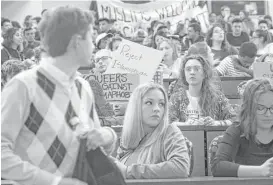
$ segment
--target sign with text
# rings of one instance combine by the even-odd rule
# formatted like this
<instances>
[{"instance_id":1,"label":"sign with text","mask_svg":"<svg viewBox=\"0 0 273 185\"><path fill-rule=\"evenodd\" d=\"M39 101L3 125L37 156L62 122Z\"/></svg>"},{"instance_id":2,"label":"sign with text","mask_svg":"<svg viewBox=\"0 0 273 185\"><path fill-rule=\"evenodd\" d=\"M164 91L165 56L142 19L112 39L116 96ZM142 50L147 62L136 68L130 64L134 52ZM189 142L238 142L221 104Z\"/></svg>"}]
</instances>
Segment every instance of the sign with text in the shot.
<instances>
[{"instance_id":1,"label":"sign with text","mask_svg":"<svg viewBox=\"0 0 273 185\"><path fill-rule=\"evenodd\" d=\"M141 45L124 39L123 40L120 44L118 49L114 52L112 53L113 59L111 63L105 73L107 74L124 73L128 73L135 74L139 75L140 80L140 84L146 83L151 81L159 65L162 60L164 55L163 51L156 50L152 48Z\"/></svg>"},{"instance_id":2,"label":"sign with text","mask_svg":"<svg viewBox=\"0 0 273 185\"><path fill-rule=\"evenodd\" d=\"M137 4L132 4L128 2L123 2L120 0L110 0L106 1L97 1L97 5L98 15L99 18L106 18L118 21L119 22L124 22L130 24L135 24L141 22L145 22L149 23L154 20L166 21L170 21L172 25L178 22L184 22L193 18L197 19L201 24L202 31L206 32L209 26L208 13L208 9L206 4L200 7L200 0L176 0L164 1L160 0Z\"/></svg>"},{"instance_id":3,"label":"sign with text","mask_svg":"<svg viewBox=\"0 0 273 185\"><path fill-rule=\"evenodd\" d=\"M256 62L253 64L254 78L259 78L263 77L268 78L272 81L273 81L273 63L271 62Z\"/></svg>"},{"instance_id":4,"label":"sign with text","mask_svg":"<svg viewBox=\"0 0 273 185\"><path fill-rule=\"evenodd\" d=\"M114 74L92 74L88 75L88 80L94 79L95 80L99 83L102 88L104 95L105 99L108 101L128 101L133 91L139 84L139 77L138 75L130 74L123 74L118 73Z\"/></svg>"}]
</instances>

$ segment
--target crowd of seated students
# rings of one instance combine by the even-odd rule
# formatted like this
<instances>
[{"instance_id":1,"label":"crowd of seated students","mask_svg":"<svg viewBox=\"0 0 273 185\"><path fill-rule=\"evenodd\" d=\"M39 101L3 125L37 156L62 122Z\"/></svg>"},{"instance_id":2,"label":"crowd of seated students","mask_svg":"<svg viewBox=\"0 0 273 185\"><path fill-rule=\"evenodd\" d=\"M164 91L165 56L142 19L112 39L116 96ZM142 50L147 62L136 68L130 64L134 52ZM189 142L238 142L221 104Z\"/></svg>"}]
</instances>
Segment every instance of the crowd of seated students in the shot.
<instances>
[{"instance_id":1,"label":"crowd of seated students","mask_svg":"<svg viewBox=\"0 0 273 185\"><path fill-rule=\"evenodd\" d=\"M26 59L30 59L37 63L39 62L41 50L40 45L40 36L37 27L41 18L39 17L33 17L29 15L26 17L22 27L17 21L10 21L9 19L2 17L1 24L2 31L1 34L2 41L1 42L1 65L7 61L13 59L17 59L23 61Z\"/></svg>"},{"instance_id":2,"label":"crowd of seated students","mask_svg":"<svg viewBox=\"0 0 273 185\"><path fill-rule=\"evenodd\" d=\"M157 85L143 85L136 88L129 101L128 105L124 106L116 105L118 111L122 109L125 113L124 119L122 123L123 127L116 163L126 178L180 178L189 176L189 167L191 165L186 150L190 148L185 146L185 140L187 140L176 128L177 122L187 125L200 125L229 126L227 132L237 124L239 124L236 119L239 112L243 111L244 105L238 107L238 113L234 110L222 91L219 81L219 76L244 76L253 77L252 65L254 61L261 62L272 62L271 51L269 46L272 41L270 35L270 30L273 26L268 26L264 31L269 40L259 43L255 40L256 34L263 25L266 19L266 25L270 25L271 16L265 16L257 28L246 11L241 11L239 16L229 16L225 15L230 8L226 6L222 8L222 18L217 17L206 34L202 33L198 22L192 21L187 29L182 23L178 24L176 32L177 36L175 38L166 25L159 21L152 21L148 36L144 39L142 44L146 46L165 51L164 59L160 65L159 69L165 73L165 77L177 79L172 90L169 91L167 97L164 89ZM113 50L113 42L115 42L116 34L120 38L115 46L116 50L122 38L128 39L129 38L112 30L104 49ZM164 109L161 121L156 122L159 126L149 125L147 113L154 114L147 110L152 110L160 112ZM175 150L177 142L183 142L177 150L183 150L180 155L176 155L177 159L170 157L174 151L166 151L170 148L165 145L177 137L181 138L171 144ZM223 165L216 164L214 161L219 161L218 152L212 165L213 176L224 176L226 175L214 173ZM163 129L164 121L167 112L170 125ZM266 47L266 52L261 56L258 52L261 47ZM266 155L258 165L262 165L270 156ZM264 105L268 107L267 115L272 116L270 106ZM267 148L267 153L271 153L272 148L272 144ZM110 32L98 29L100 34ZM226 146L219 145L219 155L221 154L220 150ZM246 89L251 88L251 83L247 83ZM178 162L180 160L184 161L177 165L173 160ZM166 135L175 132L172 136L165 137ZM262 176L271 176L268 172ZM178 68L172 68L177 63ZM160 99L165 103L160 105ZM162 143L157 149L158 142ZM144 101L150 98L149 102ZM273 138L268 138L270 142ZM253 110L258 108L254 106ZM140 117L134 117L140 114ZM272 121L273 118L267 118ZM259 152L263 154L264 150ZM222 158L220 162L224 163ZM241 97L245 98L246 94ZM138 112L142 110L142 114ZM238 166L234 160L236 166Z\"/></svg>"},{"instance_id":3,"label":"crowd of seated students","mask_svg":"<svg viewBox=\"0 0 273 185\"><path fill-rule=\"evenodd\" d=\"M271 17L266 16L259 23L259 29L254 29L251 21L246 12L240 12L240 18L232 19L224 14L230 8L225 6L222 10L222 20L210 20L215 23L205 36L201 31L200 23L193 21L186 31L188 35L184 35L183 29L179 30L178 42L171 36L170 31L164 23L155 20L151 24L151 33L144 38L142 44L165 52L163 60L159 67L163 72L164 77L177 79L168 92L159 84L149 83L138 86L132 94L128 103L111 106L104 98L102 88L91 76L104 73L111 62L112 54L123 40L128 38L113 28L113 22L105 18L98 20L98 35L92 35L96 48L93 54L94 61L92 70L85 77L92 89L96 100L95 107L102 125L112 126L118 124L115 118L120 115L123 128L115 162L126 179L172 178L186 178L190 176L191 170L193 164L188 139L184 137L177 125L228 126L219 145L211 167L212 174L219 177L228 176L238 177L251 176L261 176L266 177L273 176L273 85L268 79L254 79L245 83L242 98L243 102L239 109L239 113L234 111L219 84L219 76L244 76L253 77L252 62L273 62L271 46L272 38L270 31L272 28ZM27 16L25 20L23 30L12 25L9 20L3 18L1 23L3 40L1 54L1 75L4 80L1 88L15 75L30 68L36 64L24 59L34 57L39 64L41 50L39 41L35 39L37 33L37 25L40 20Z\"/></svg>"}]
</instances>

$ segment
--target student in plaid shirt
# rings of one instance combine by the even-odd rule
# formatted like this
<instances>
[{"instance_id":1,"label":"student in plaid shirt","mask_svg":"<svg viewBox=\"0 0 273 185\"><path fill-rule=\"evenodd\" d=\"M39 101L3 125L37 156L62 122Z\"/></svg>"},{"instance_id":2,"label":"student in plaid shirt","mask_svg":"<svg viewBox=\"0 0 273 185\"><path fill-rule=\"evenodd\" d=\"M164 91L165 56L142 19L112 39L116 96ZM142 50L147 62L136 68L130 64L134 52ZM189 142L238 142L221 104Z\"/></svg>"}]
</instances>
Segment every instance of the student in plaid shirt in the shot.
<instances>
[{"instance_id":1,"label":"student in plaid shirt","mask_svg":"<svg viewBox=\"0 0 273 185\"><path fill-rule=\"evenodd\" d=\"M103 147L104 151L109 154L114 148L117 136L114 131L110 128L100 126L97 114L95 110L95 106L93 94L88 82L81 78L77 71L80 66L85 66L90 65L92 52L94 48L92 41L92 28L93 20L92 15L78 8L70 7L59 7L47 12L40 24L40 28L43 46L48 56L43 58L40 64L36 67L27 71L23 72L16 76L7 83L2 93L2 106L1 111L2 115L1 148L1 166L2 178L6 179L13 180L23 185L88 185L78 180L71 178L75 165L78 153L79 145L79 137L83 137L87 138L87 150Z\"/></svg>"}]
</instances>

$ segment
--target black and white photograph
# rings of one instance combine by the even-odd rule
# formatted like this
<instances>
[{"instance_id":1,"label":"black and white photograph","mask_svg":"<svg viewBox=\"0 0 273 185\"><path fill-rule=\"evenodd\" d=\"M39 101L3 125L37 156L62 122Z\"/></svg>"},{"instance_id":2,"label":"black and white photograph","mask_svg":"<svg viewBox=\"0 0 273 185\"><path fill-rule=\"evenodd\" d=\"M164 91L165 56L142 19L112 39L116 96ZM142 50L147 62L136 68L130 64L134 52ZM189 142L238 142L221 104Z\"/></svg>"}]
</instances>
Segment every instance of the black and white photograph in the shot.
<instances>
[{"instance_id":1,"label":"black and white photograph","mask_svg":"<svg viewBox=\"0 0 273 185\"><path fill-rule=\"evenodd\" d=\"M273 185L273 0L68 0L1 0L1 177L1 185Z\"/></svg>"}]
</instances>

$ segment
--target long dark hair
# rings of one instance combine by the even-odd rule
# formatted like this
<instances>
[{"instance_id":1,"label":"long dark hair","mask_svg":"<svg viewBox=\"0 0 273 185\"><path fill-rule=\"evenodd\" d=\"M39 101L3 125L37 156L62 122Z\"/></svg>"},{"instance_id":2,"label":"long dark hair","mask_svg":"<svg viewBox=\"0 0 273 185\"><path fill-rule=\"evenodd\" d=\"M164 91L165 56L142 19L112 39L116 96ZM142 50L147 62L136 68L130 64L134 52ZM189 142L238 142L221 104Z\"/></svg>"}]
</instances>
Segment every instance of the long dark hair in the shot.
<instances>
[{"instance_id":1,"label":"long dark hair","mask_svg":"<svg viewBox=\"0 0 273 185\"><path fill-rule=\"evenodd\" d=\"M15 28L9 28L3 36L4 37L3 46L10 48L12 44L14 41L13 42L13 37L19 29Z\"/></svg>"},{"instance_id":2,"label":"long dark hair","mask_svg":"<svg viewBox=\"0 0 273 185\"><path fill-rule=\"evenodd\" d=\"M206 41L209 46L212 47L212 37L214 29L217 27L221 28L224 32L225 31L222 25L217 23L218 24L214 24L212 28L211 27L207 34ZM228 51L230 46L226 39L226 36L223 37L225 37L222 43L221 48L222 50L227 51Z\"/></svg>"},{"instance_id":3,"label":"long dark hair","mask_svg":"<svg viewBox=\"0 0 273 185\"><path fill-rule=\"evenodd\" d=\"M189 85L187 81L186 80L185 71L185 67L187 63L190 59L195 59L199 61L203 68L204 75L204 79L202 83L200 100L199 101L199 105L204 114L204 115L213 117L214 116L217 109L219 98L220 91L218 89L215 84L215 79L213 75L213 71L210 62L200 55L192 55L187 57L186 57L182 63L181 74L182 80L185 86L188 87Z\"/></svg>"}]
</instances>

